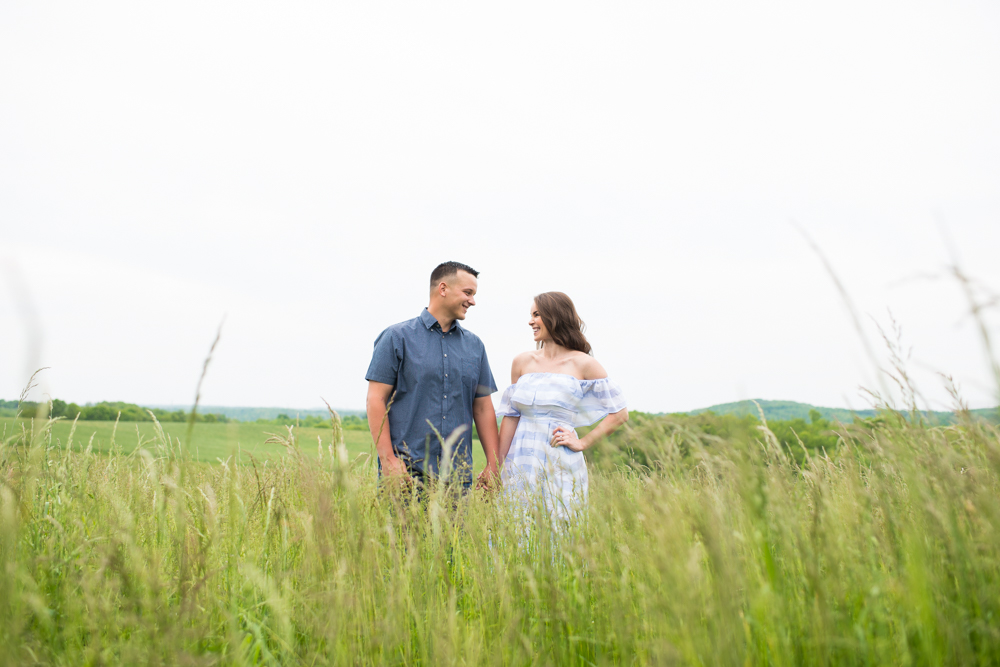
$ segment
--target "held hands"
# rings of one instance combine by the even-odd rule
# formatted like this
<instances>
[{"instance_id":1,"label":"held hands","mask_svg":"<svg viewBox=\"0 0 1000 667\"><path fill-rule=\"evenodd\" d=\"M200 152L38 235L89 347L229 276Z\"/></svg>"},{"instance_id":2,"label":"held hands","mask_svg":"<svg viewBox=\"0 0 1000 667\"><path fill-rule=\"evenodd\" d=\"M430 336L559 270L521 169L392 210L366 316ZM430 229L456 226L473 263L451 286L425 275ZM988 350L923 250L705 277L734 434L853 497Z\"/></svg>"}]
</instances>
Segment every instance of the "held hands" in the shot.
<instances>
[{"instance_id":1,"label":"held hands","mask_svg":"<svg viewBox=\"0 0 1000 667\"><path fill-rule=\"evenodd\" d=\"M477 478L475 486L477 490L484 490L488 491L500 488L500 477L495 465L487 465Z\"/></svg>"},{"instance_id":2,"label":"held hands","mask_svg":"<svg viewBox=\"0 0 1000 667\"><path fill-rule=\"evenodd\" d=\"M556 447L563 446L575 452L581 452L587 447L576 435L574 431L561 426L554 429L550 443L552 447Z\"/></svg>"}]
</instances>

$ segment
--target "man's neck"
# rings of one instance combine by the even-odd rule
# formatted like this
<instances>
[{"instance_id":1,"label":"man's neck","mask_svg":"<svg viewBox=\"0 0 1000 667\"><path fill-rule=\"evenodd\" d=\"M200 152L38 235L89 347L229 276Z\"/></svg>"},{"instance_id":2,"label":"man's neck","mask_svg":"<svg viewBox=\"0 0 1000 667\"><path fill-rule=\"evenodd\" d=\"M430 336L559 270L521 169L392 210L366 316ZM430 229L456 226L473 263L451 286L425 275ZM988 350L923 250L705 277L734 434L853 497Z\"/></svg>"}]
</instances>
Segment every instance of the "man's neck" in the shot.
<instances>
[{"instance_id":1,"label":"man's neck","mask_svg":"<svg viewBox=\"0 0 1000 667\"><path fill-rule=\"evenodd\" d=\"M435 304L428 305L428 310L433 317L437 320L443 332L448 332L455 321L455 317L450 317L442 313L440 308L437 308Z\"/></svg>"}]
</instances>

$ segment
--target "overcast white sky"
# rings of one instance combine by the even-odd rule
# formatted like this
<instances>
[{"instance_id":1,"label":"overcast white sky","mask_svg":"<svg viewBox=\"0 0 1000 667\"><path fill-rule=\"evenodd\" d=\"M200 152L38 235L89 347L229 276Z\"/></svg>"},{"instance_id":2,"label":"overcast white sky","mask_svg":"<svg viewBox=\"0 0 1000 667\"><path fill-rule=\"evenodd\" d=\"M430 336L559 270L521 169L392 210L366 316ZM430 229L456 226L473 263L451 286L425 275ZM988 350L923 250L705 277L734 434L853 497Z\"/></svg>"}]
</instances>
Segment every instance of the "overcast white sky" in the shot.
<instances>
[{"instance_id":1,"label":"overcast white sky","mask_svg":"<svg viewBox=\"0 0 1000 667\"><path fill-rule=\"evenodd\" d=\"M439 261L460 260L480 269L480 295L465 324L484 339L500 388L507 386L512 355L532 346L526 315L534 293L562 289L575 299L599 358L625 389L634 409L685 410L746 398L789 399L831 406L866 407L858 387L880 385L830 277L790 222L795 220L819 243L850 293L881 356L876 323L889 326L888 309L902 327L917 381L934 408L948 405L936 371L953 374L974 407L996 404L996 389L963 294L954 281L910 279L941 271L950 262L937 219L944 220L966 270L1000 292L1000 3L952 0L927 2L445 3L384 2L194 3L2 2L0 14L0 398L15 398L33 368L48 365L41 390L73 402L190 403L205 354L224 315L222 339L204 387L204 403L220 405L319 406L362 407L372 342L386 325L415 316L426 303L428 273Z\"/></svg>"}]
</instances>

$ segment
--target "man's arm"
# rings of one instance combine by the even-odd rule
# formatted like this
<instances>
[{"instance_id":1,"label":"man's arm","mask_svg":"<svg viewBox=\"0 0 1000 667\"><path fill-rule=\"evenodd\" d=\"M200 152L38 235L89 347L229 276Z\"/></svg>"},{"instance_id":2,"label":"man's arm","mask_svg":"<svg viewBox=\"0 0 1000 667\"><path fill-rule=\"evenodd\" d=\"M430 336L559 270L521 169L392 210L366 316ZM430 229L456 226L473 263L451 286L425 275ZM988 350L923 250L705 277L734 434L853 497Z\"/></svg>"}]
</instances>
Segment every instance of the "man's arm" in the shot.
<instances>
[{"instance_id":1,"label":"man's arm","mask_svg":"<svg viewBox=\"0 0 1000 667\"><path fill-rule=\"evenodd\" d=\"M480 441L487 459L487 464L477 481L477 487L487 486L498 473L498 444L499 440L495 412L491 396L487 395L474 399L473 414Z\"/></svg>"},{"instance_id":2,"label":"man's arm","mask_svg":"<svg viewBox=\"0 0 1000 667\"><path fill-rule=\"evenodd\" d=\"M366 410L369 427L381 465L383 474L389 476L408 475L404 464L395 454L393 450L388 420L388 403L395 387L391 385L370 380L366 403Z\"/></svg>"}]
</instances>

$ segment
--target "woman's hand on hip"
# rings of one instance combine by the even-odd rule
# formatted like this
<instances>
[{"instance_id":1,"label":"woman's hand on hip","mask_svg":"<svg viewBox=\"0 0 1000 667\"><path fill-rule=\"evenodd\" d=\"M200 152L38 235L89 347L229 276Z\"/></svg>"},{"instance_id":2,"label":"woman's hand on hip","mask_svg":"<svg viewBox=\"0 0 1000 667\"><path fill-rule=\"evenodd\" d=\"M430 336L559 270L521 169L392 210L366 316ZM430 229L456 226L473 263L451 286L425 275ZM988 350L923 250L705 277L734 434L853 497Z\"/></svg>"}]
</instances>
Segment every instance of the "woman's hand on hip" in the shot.
<instances>
[{"instance_id":1,"label":"woman's hand on hip","mask_svg":"<svg viewBox=\"0 0 1000 667\"><path fill-rule=\"evenodd\" d=\"M575 452L581 452L585 449L585 445L576 435L574 430L560 426L554 429L550 444L554 447L563 446Z\"/></svg>"}]
</instances>

